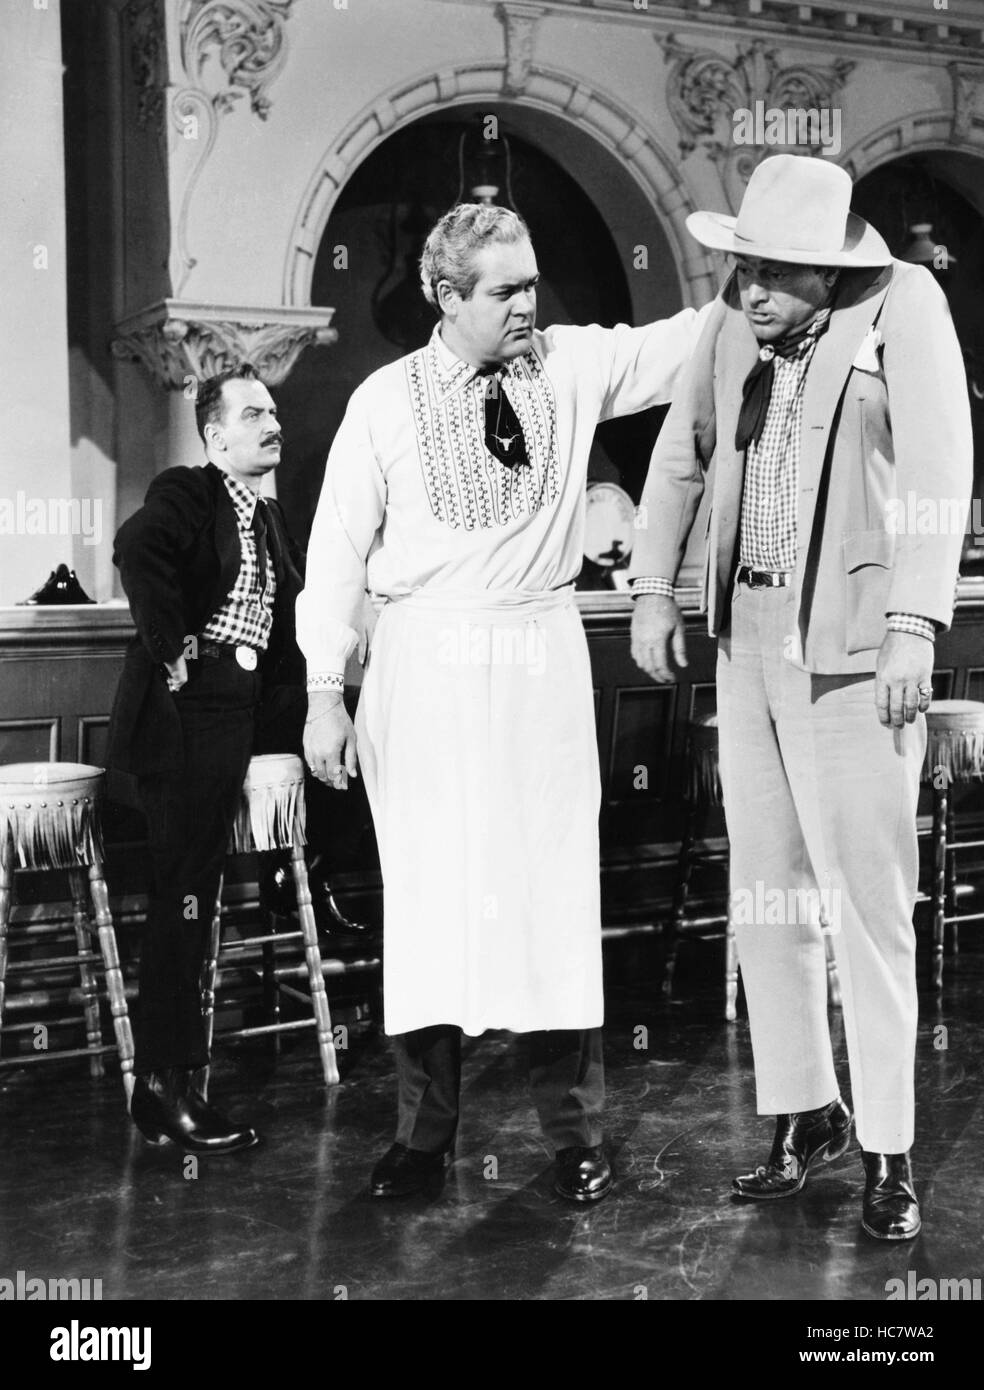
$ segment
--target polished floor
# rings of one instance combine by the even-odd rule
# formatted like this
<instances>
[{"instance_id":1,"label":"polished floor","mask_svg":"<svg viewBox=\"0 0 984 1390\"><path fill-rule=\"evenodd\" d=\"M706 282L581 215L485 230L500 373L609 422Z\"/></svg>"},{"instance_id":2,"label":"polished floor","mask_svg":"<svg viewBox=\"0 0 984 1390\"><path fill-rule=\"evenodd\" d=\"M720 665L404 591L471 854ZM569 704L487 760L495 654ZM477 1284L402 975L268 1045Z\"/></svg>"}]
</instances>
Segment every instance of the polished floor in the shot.
<instances>
[{"instance_id":1,"label":"polished floor","mask_svg":"<svg viewBox=\"0 0 984 1390\"><path fill-rule=\"evenodd\" d=\"M734 1204L727 1195L732 1172L765 1159L772 1121L755 1118L748 1024L723 1022L720 941L686 942L681 953L674 1000L660 995L653 947L622 942L609 947L608 1130L618 1181L614 1195L594 1209L574 1209L552 1195L549 1154L538 1134L516 1045L506 1034L467 1041L460 1153L441 1194L386 1204L367 1198L367 1170L390 1142L394 1119L393 1075L386 1042L368 1023L352 1027L340 1088L324 1091L311 1035L294 1035L276 1056L259 1040L224 1045L213 1068L212 1097L262 1129L264 1143L248 1153L191 1165L172 1148L147 1147L127 1123L117 1075L90 1081L84 1060L0 1071L0 1277L100 1278L105 1299L634 1300L886 1300L886 1282L915 1270L919 1278L981 1279L984 1223L984 949L972 943L948 970L941 1000L924 991L917 1063L918 1137L913 1159L926 1227L914 1244L877 1245L860 1232L861 1164L856 1143L844 1158L814 1174L800 1198L759 1206ZM843 1059L839 1016L831 1024Z\"/></svg>"}]
</instances>

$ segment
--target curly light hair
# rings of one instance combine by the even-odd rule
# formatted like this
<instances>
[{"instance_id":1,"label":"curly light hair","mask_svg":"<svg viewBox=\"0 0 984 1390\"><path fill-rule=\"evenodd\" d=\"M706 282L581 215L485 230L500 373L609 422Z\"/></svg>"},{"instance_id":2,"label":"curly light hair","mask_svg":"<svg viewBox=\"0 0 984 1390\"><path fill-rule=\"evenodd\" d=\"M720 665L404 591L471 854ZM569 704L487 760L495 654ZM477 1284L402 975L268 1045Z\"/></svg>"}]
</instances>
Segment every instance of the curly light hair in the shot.
<instances>
[{"instance_id":1,"label":"curly light hair","mask_svg":"<svg viewBox=\"0 0 984 1390\"><path fill-rule=\"evenodd\" d=\"M469 298L479 277L474 263L476 253L488 245L499 243L512 244L530 236L528 227L519 215L506 208L487 204L462 203L454 207L437 222L428 235L420 260L421 287L429 304L440 312L437 291L438 284L444 280L464 299Z\"/></svg>"}]
</instances>

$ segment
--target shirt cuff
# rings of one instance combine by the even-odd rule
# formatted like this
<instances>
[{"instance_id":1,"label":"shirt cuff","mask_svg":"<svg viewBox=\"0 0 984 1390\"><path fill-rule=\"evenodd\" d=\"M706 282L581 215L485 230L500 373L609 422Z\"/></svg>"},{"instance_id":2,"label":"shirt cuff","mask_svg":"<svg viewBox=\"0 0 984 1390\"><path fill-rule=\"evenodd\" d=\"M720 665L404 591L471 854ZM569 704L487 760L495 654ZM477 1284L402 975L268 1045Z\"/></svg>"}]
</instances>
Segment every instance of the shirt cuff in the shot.
<instances>
[{"instance_id":1,"label":"shirt cuff","mask_svg":"<svg viewBox=\"0 0 984 1390\"><path fill-rule=\"evenodd\" d=\"M344 692L344 674L335 672L308 673L306 689L308 693L331 691Z\"/></svg>"},{"instance_id":2,"label":"shirt cuff","mask_svg":"<svg viewBox=\"0 0 984 1390\"><path fill-rule=\"evenodd\" d=\"M675 599L675 591L673 582L665 578L653 577L638 577L630 580L631 593L633 598L645 595L656 595Z\"/></svg>"},{"instance_id":3,"label":"shirt cuff","mask_svg":"<svg viewBox=\"0 0 984 1390\"><path fill-rule=\"evenodd\" d=\"M935 641L936 625L934 621L919 615L904 613L889 613L887 621L887 626L889 631L911 634L923 637L931 641Z\"/></svg>"}]
</instances>

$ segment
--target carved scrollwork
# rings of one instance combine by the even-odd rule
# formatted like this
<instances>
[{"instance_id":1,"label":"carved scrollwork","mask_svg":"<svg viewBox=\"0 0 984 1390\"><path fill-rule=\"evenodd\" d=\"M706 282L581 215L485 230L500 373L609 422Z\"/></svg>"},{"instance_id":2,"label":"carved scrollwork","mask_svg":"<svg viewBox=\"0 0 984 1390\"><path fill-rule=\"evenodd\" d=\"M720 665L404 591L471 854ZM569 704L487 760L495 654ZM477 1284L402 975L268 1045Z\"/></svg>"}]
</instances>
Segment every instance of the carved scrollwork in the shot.
<instances>
[{"instance_id":1,"label":"carved scrollwork","mask_svg":"<svg viewBox=\"0 0 984 1390\"><path fill-rule=\"evenodd\" d=\"M662 39L657 37L667 62L674 65L667 84L667 104L680 133L680 153L685 156L695 149L698 143L722 144L721 130L727 113L743 103L746 92L736 65L721 55L710 51L696 51L685 46L671 33Z\"/></svg>"},{"instance_id":2,"label":"carved scrollwork","mask_svg":"<svg viewBox=\"0 0 984 1390\"><path fill-rule=\"evenodd\" d=\"M772 111L828 111L856 64L839 58L826 68L798 64L782 67L778 50L759 38L747 45L737 45L734 60L714 51L689 49L672 34L657 38L667 63L672 65L667 84L667 104L680 133L680 152L684 157L701 145L718 165L733 210L740 202L743 188L756 164L770 151L768 147L736 143L735 116L738 111L752 111L758 104Z\"/></svg>"},{"instance_id":3,"label":"carved scrollwork","mask_svg":"<svg viewBox=\"0 0 984 1390\"><path fill-rule=\"evenodd\" d=\"M267 91L284 66L287 50L285 27L294 0L182 0L180 27L182 61L191 83L207 91L218 113L229 111L243 95L248 93L252 111L264 120L271 108ZM216 80L215 59L221 71L221 86Z\"/></svg>"},{"instance_id":4,"label":"carved scrollwork","mask_svg":"<svg viewBox=\"0 0 984 1390\"><path fill-rule=\"evenodd\" d=\"M177 148L187 150L189 162L183 176L183 189L172 248L171 276L174 290L180 296L192 270L197 263L188 246L188 221L191 202L196 184L215 143L218 119L214 106L205 93L196 88L184 88L174 94L171 106L172 123L176 131L183 139Z\"/></svg>"},{"instance_id":5,"label":"carved scrollwork","mask_svg":"<svg viewBox=\"0 0 984 1390\"><path fill-rule=\"evenodd\" d=\"M302 351L309 346L327 346L337 341L337 331L330 325L335 309L319 307L303 308L280 307L262 308L208 305L168 299L121 322L111 348L115 356L140 362L159 385L169 389L182 389L189 377L203 380L243 361L251 361L267 385L277 386L287 378Z\"/></svg>"}]
</instances>

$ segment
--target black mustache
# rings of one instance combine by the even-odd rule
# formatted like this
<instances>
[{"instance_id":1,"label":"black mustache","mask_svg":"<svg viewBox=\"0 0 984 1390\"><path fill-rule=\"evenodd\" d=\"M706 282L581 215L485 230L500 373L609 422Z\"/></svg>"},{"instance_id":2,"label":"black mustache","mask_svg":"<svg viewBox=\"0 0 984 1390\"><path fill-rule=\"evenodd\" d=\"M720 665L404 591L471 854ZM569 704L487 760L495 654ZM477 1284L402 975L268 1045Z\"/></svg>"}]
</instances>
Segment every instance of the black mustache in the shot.
<instances>
[{"instance_id":1,"label":"black mustache","mask_svg":"<svg viewBox=\"0 0 984 1390\"><path fill-rule=\"evenodd\" d=\"M273 443L283 444L283 437L280 433L272 436L269 436L261 440L261 448Z\"/></svg>"}]
</instances>

